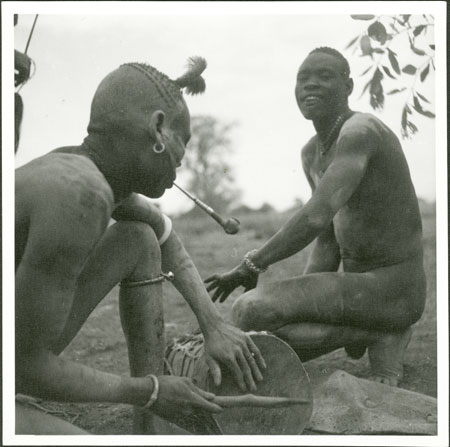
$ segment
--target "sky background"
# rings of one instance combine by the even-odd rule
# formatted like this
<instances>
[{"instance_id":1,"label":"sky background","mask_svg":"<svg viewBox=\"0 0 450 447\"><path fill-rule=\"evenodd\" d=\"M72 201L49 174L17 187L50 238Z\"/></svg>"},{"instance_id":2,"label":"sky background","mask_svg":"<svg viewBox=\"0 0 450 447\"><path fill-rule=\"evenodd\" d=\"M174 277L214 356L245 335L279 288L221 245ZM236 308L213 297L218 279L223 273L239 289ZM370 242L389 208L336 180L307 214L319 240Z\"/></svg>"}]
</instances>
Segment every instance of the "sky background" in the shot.
<instances>
[{"instance_id":1,"label":"sky background","mask_svg":"<svg viewBox=\"0 0 450 447\"><path fill-rule=\"evenodd\" d=\"M349 60L356 87L350 99L351 109L372 113L383 119L400 138L400 114L406 95L387 96L384 112L374 112L369 105L368 96L359 97L367 79L359 76L370 64L370 59L344 48L351 39L366 30L368 22L350 19L351 10L327 15L288 13L253 14L238 8L231 14L206 13L198 4L189 10L180 3L180 8L163 14L148 9L139 14L114 15L107 7L85 15L40 14L28 52L36 65L35 76L20 90L25 106L20 145L15 161L17 167L59 146L80 144L86 134L91 100L98 84L104 76L124 62L138 61L150 63L173 79L183 73L188 56L200 55L206 58L208 65L204 75L208 87L204 95L185 98L192 114L210 114L222 121L239 123L232 132L233 152L229 155L238 187L242 190L242 202L255 208L266 202L281 210L293 205L298 198L304 201L310 197L310 189L301 169L300 149L315 132L311 122L304 119L297 108L294 95L296 72L309 51L318 46L331 46L341 51ZM411 140L401 140L418 196L428 200L435 200L435 121L419 116L412 119L419 128L419 132ZM178 191L171 189L158 201L166 212L179 212L190 208L192 204ZM14 47L23 52L35 15L19 15L19 22L14 31ZM404 38L391 46L398 54L401 67L415 61ZM419 90L431 100L430 110L434 110L434 71ZM407 87L414 77L405 75L402 79ZM433 28L427 34L428 43L433 43ZM182 171L178 183L183 186ZM386 83L387 91L394 85Z\"/></svg>"}]
</instances>

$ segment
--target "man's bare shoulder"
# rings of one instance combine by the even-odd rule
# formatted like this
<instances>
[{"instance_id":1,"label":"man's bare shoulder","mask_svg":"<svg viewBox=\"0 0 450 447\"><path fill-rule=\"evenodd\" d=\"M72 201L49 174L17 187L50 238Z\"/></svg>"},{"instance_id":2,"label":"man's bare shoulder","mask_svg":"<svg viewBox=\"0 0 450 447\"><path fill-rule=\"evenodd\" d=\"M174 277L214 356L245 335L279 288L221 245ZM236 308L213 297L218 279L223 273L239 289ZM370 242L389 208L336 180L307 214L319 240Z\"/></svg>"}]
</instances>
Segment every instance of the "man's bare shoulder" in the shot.
<instances>
[{"instance_id":1,"label":"man's bare shoulder","mask_svg":"<svg viewBox=\"0 0 450 447\"><path fill-rule=\"evenodd\" d=\"M380 126L383 125L381 121L373 115L369 113L355 112L351 117L347 119L343 125L339 135L339 139L343 136L374 136L379 135L380 131Z\"/></svg>"},{"instance_id":2,"label":"man's bare shoulder","mask_svg":"<svg viewBox=\"0 0 450 447\"><path fill-rule=\"evenodd\" d=\"M316 150L317 140L317 135L314 135L303 147L301 151L302 162L304 167L309 166L311 166L314 155Z\"/></svg>"},{"instance_id":3,"label":"man's bare shoulder","mask_svg":"<svg viewBox=\"0 0 450 447\"><path fill-rule=\"evenodd\" d=\"M19 198L26 196L39 203L48 199L56 200L60 198L66 200L74 200L79 199L83 196L89 195L96 201L103 202L103 206L112 207L114 200L111 188L102 174L91 160L84 156L74 154L58 153L50 153L32 161L16 170L16 194L19 194Z\"/></svg>"},{"instance_id":4,"label":"man's bare shoulder","mask_svg":"<svg viewBox=\"0 0 450 447\"><path fill-rule=\"evenodd\" d=\"M55 250L67 257L80 253L85 253L102 234L111 218L114 202L112 190L104 177L92 161L86 157L74 154L50 153L31 162L16 170L16 231L21 235L21 228L27 228L27 222L31 223L28 233L27 247L33 248L33 256L38 260L43 257L56 257ZM67 250L61 250L62 245Z\"/></svg>"}]
</instances>

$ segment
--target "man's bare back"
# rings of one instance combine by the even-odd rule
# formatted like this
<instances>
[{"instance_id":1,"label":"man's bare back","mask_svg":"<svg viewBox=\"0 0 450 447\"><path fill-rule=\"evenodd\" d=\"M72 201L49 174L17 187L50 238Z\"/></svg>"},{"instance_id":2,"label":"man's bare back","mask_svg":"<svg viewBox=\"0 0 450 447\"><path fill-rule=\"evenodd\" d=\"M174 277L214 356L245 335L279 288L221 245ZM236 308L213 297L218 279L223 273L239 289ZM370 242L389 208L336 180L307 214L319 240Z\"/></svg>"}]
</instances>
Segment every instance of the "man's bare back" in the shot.
<instances>
[{"instance_id":1,"label":"man's bare back","mask_svg":"<svg viewBox=\"0 0 450 447\"><path fill-rule=\"evenodd\" d=\"M104 232L114 209L113 193L106 180L93 162L86 157L73 154L49 153L16 170L16 277L18 298L27 295L28 291L22 289L31 285L22 281L22 276L40 278L33 284L33 288L41 282L42 287L46 287L47 293L34 295L41 302L33 302L33 309L26 313L19 312L17 316L18 340L24 339L24 344L29 344L31 339L38 344L46 345L57 340L63 330L72 304L76 281L88 256ZM62 288L67 288L71 293L53 296L51 284L58 282L55 293L59 292ZM21 321L22 318L35 320L41 323L32 325ZM34 331L28 334L24 333L25 328Z\"/></svg>"}]
</instances>

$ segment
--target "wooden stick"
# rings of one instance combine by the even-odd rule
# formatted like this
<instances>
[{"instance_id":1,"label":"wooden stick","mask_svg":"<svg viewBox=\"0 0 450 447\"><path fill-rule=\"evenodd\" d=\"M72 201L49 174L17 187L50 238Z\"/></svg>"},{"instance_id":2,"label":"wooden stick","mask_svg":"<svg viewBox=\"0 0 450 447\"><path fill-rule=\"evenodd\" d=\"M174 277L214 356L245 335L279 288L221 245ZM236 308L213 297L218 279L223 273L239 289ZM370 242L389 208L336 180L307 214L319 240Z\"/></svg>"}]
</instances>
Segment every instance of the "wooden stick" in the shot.
<instances>
[{"instance_id":1,"label":"wooden stick","mask_svg":"<svg viewBox=\"0 0 450 447\"><path fill-rule=\"evenodd\" d=\"M297 398L277 397L263 396L251 394L245 394L247 395L233 396L216 396L212 401L218 405L225 408L236 407L247 407L245 406L258 407L273 408L296 405L301 405L310 404L309 400Z\"/></svg>"}]
</instances>

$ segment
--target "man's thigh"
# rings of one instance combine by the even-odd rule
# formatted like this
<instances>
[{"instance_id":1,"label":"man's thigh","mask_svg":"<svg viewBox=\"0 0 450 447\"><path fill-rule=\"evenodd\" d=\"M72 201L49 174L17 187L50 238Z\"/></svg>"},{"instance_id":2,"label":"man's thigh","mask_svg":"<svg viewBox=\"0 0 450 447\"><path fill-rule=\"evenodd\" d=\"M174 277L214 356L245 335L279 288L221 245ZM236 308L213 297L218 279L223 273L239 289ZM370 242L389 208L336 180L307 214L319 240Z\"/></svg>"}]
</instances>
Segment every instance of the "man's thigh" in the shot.
<instances>
[{"instance_id":1,"label":"man's thigh","mask_svg":"<svg viewBox=\"0 0 450 447\"><path fill-rule=\"evenodd\" d=\"M259 318L269 331L284 324L307 321L320 323L355 326L366 328L392 330L405 328L413 323L419 318L423 308L425 289L422 267L416 263L405 263L361 273L339 272L328 272L305 275L267 284L246 294L252 303L248 308L248 312Z\"/></svg>"},{"instance_id":2,"label":"man's thigh","mask_svg":"<svg viewBox=\"0 0 450 447\"><path fill-rule=\"evenodd\" d=\"M117 222L109 227L88 258L78 279L74 293L71 310L69 314L62 334L53 347L54 353L59 353L68 345L97 305L111 290L115 286L124 279L139 275L138 280L146 279L151 276L152 263L154 269L160 270L160 260L159 245L152 229L146 223L129 221L131 222Z\"/></svg>"}]
</instances>

